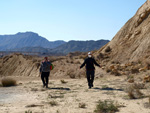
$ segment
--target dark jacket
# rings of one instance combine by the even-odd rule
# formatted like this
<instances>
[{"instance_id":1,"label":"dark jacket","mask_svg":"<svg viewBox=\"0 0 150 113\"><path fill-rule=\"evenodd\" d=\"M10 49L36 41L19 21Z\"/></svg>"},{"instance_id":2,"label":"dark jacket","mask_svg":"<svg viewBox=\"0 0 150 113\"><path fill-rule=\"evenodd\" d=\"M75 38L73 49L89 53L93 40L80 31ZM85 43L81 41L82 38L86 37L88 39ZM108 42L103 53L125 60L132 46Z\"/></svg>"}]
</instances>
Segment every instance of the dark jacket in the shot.
<instances>
[{"instance_id":1,"label":"dark jacket","mask_svg":"<svg viewBox=\"0 0 150 113\"><path fill-rule=\"evenodd\" d=\"M95 70L94 63L95 65L100 67L100 65L96 62L94 58L90 57L92 58L87 57L89 58L85 59L84 63L79 67L82 68L86 63L86 70Z\"/></svg>"},{"instance_id":2,"label":"dark jacket","mask_svg":"<svg viewBox=\"0 0 150 113\"><path fill-rule=\"evenodd\" d=\"M44 61L41 63L40 72L50 72L50 70L51 62L49 61Z\"/></svg>"}]
</instances>

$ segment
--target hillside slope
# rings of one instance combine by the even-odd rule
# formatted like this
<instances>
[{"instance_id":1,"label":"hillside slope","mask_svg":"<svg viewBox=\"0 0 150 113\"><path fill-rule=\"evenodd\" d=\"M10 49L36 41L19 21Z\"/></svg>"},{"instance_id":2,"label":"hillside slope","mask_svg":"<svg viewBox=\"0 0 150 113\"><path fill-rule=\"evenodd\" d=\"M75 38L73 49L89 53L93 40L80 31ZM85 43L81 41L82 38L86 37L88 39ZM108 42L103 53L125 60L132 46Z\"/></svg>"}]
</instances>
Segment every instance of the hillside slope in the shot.
<instances>
[{"instance_id":1,"label":"hillside slope","mask_svg":"<svg viewBox=\"0 0 150 113\"><path fill-rule=\"evenodd\" d=\"M99 50L98 50L96 54L98 57L100 53L103 54L107 54L107 58L109 58L110 59L104 60L108 63L113 62L118 62L125 63L135 61L139 61L137 60L143 61L147 59L150 59L150 1L148 0L147 0L138 10L134 16L123 26L110 42L105 46ZM106 53L105 51L109 46L111 49L111 51Z\"/></svg>"}]
</instances>

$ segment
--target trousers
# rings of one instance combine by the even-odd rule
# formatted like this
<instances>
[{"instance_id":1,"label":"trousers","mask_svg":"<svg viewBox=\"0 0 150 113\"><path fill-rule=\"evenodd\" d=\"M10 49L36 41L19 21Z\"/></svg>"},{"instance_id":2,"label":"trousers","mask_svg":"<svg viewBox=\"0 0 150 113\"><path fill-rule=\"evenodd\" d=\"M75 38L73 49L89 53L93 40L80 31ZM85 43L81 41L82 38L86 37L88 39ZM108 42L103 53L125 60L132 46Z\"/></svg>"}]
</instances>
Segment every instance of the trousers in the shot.
<instances>
[{"instance_id":1,"label":"trousers","mask_svg":"<svg viewBox=\"0 0 150 113\"><path fill-rule=\"evenodd\" d=\"M43 86L49 87L48 86L49 78L50 72L42 72L41 77L42 83L43 81Z\"/></svg>"},{"instance_id":2,"label":"trousers","mask_svg":"<svg viewBox=\"0 0 150 113\"><path fill-rule=\"evenodd\" d=\"M87 70L86 73L88 84L89 87L93 87L94 78L95 74L94 76L95 72L94 70Z\"/></svg>"}]
</instances>

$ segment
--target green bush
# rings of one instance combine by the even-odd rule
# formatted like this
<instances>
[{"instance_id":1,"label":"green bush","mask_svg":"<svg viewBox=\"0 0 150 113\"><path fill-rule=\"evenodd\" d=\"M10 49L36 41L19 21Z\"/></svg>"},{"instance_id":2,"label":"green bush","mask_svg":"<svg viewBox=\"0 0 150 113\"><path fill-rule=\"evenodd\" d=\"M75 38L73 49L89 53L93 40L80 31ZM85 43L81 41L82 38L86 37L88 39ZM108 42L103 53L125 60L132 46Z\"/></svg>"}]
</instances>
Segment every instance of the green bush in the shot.
<instances>
[{"instance_id":1,"label":"green bush","mask_svg":"<svg viewBox=\"0 0 150 113\"><path fill-rule=\"evenodd\" d=\"M114 104L114 102L113 101L109 101L105 100L106 101L99 101L94 112L97 113L114 113L118 111L119 111L118 108L118 106Z\"/></svg>"}]
</instances>

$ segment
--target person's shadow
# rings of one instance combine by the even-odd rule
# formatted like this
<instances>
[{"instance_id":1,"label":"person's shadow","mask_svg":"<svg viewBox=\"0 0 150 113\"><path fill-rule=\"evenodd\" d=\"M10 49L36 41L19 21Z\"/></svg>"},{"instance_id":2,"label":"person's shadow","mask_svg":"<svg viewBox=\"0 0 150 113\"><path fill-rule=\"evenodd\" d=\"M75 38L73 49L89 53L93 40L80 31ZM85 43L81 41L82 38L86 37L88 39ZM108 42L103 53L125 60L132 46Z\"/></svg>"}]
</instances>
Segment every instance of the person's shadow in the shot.
<instances>
[{"instance_id":1,"label":"person's shadow","mask_svg":"<svg viewBox=\"0 0 150 113\"><path fill-rule=\"evenodd\" d=\"M112 91L116 90L117 91L125 91L122 89L117 89L109 87L103 88L94 87L93 89L100 90Z\"/></svg>"},{"instance_id":2,"label":"person's shadow","mask_svg":"<svg viewBox=\"0 0 150 113\"><path fill-rule=\"evenodd\" d=\"M70 88L57 87L49 87L46 89L55 90L65 90L70 91Z\"/></svg>"}]
</instances>

